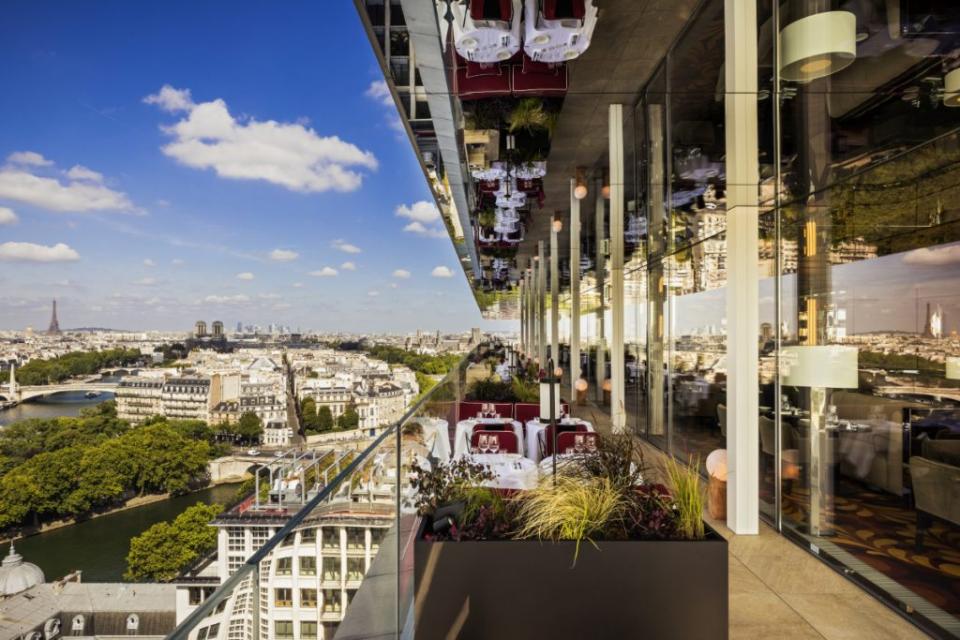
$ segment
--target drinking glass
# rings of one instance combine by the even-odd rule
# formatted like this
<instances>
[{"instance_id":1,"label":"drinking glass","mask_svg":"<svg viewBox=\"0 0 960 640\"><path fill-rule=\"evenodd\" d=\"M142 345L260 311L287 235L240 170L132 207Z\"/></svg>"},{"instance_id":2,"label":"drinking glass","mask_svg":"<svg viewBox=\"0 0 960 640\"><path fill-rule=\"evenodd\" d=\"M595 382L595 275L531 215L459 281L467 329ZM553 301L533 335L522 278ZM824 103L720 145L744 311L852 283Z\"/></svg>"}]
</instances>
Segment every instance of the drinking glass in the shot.
<instances>
[{"instance_id":1,"label":"drinking glass","mask_svg":"<svg viewBox=\"0 0 960 640\"><path fill-rule=\"evenodd\" d=\"M489 444L489 436L482 433L479 437L479 446L481 453L487 453L488 448Z\"/></svg>"},{"instance_id":2,"label":"drinking glass","mask_svg":"<svg viewBox=\"0 0 960 640\"><path fill-rule=\"evenodd\" d=\"M574 449L575 453L582 453L584 450L584 436L580 435L575 435L574 444Z\"/></svg>"},{"instance_id":3,"label":"drinking glass","mask_svg":"<svg viewBox=\"0 0 960 640\"><path fill-rule=\"evenodd\" d=\"M489 448L491 453L496 454L499 452L499 438L495 436L490 436L489 444Z\"/></svg>"},{"instance_id":4,"label":"drinking glass","mask_svg":"<svg viewBox=\"0 0 960 640\"><path fill-rule=\"evenodd\" d=\"M588 453L596 453L597 449L596 438L594 437L586 437L586 449Z\"/></svg>"}]
</instances>

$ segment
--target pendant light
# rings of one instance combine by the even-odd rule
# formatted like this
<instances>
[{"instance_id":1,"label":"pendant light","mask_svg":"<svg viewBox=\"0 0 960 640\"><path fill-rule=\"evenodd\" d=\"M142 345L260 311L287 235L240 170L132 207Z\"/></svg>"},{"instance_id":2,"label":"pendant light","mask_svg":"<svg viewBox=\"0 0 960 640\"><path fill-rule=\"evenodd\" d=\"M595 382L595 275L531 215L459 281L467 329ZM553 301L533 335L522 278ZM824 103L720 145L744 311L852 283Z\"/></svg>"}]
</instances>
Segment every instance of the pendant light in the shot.
<instances>
[{"instance_id":1,"label":"pendant light","mask_svg":"<svg viewBox=\"0 0 960 640\"><path fill-rule=\"evenodd\" d=\"M855 60L857 39L856 24L856 15L847 11L827 11L804 17L789 24L780 32L781 76L784 80L804 83L833 74L847 67Z\"/></svg>"},{"instance_id":2,"label":"pendant light","mask_svg":"<svg viewBox=\"0 0 960 640\"><path fill-rule=\"evenodd\" d=\"M576 182L573 194L576 199L581 200L587 196L588 191L585 176L585 169L582 167L576 167Z\"/></svg>"}]
</instances>

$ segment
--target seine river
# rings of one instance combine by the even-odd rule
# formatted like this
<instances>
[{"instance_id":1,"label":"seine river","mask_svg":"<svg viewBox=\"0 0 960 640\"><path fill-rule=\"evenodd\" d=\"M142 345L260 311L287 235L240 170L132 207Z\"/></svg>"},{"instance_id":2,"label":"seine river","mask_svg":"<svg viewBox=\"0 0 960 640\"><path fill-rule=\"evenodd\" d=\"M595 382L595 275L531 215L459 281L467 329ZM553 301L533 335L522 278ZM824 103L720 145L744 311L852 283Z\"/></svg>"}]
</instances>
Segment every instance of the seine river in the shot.
<instances>
[{"instance_id":1,"label":"seine river","mask_svg":"<svg viewBox=\"0 0 960 640\"><path fill-rule=\"evenodd\" d=\"M43 570L47 581L52 580L78 569L83 572L83 580L89 582L119 582L126 568L125 560L129 547L129 540L158 522L172 519L188 507L198 503L225 502L234 496L237 484L226 484L178 497L107 515L19 540L15 543L17 551L28 561L37 565ZM0 425L31 418L47 418L59 416L77 416L82 409L113 398L112 394L106 393L95 399L85 399L83 393L70 392L39 402L22 403L13 409L0 412ZM5 548L0 555L7 554Z\"/></svg>"}]
</instances>

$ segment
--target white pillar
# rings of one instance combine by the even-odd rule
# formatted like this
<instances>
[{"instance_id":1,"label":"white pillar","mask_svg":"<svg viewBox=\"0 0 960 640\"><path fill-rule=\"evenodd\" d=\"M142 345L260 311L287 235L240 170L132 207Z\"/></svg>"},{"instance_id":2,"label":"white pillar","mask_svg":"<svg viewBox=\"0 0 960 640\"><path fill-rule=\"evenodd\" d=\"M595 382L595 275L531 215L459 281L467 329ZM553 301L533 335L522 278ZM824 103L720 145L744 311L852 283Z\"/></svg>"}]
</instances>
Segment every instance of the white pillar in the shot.
<instances>
[{"instance_id":1,"label":"white pillar","mask_svg":"<svg viewBox=\"0 0 960 640\"><path fill-rule=\"evenodd\" d=\"M606 377L606 362L605 353L606 345L605 322L605 303L606 259L604 247L605 241L605 200L602 193L602 179L597 179L595 187L595 265L596 287L598 299L598 308L596 321L597 331L596 376L596 396L598 401L603 402L603 383Z\"/></svg>"},{"instance_id":2,"label":"white pillar","mask_svg":"<svg viewBox=\"0 0 960 640\"><path fill-rule=\"evenodd\" d=\"M612 330L611 351L611 417L612 429L615 434L626 432L625 394L624 329L623 221L624 201L623 104L610 104L609 109L610 216L611 295Z\"/></svg>"},{"instance_id":3,"label":"white pillar","mask_svg":"<svg viewBox=\"0 0 960 640\"><path fill-rule=\"evenodd\" d=\"M525 334L527 325L526 320L525 289L525 274L522 273L519 281L519 318L520 322L519 341L519 349L521 353L525 352L526 344L526 334Z\"/></svg>"},{"instance_id":4,"label":"white pillar","mask_svg":"<svg viewBox=\"0 0 960 640\"><path fill-rule=\"evenodd\" d=\"M580 377L580 237L581 233L580 224L580 201L572 195L576 184L575 178L570 180L570 226L569 230L570 244L570 279L571 301L570 324L570 379L571 383L570 402L574 402L577 396L576 385Z\"/></svg>"},{"instance_id":5,"label":"white pillar","mask_svg":"<svg viewBox=\"0 0 960 640\"><path fill-rule=\"evenodd\" d=\"M537 306L538 326L538 356L541 368L545 368L547 363L546 360L547 343L546 336L546 275L545 252L544 242L542 240L538 242L537 270L538 292Z\"/></svg>"},{"instance_id":6,"label":"white pillar","mask_svg":"<svg viewBox=\"0 0 960 640\"><path fill-rule=\"evenodd\" d=\"M551 305L550 309L551 345L550 355L555 367L560 366L559 343L559 262L558 233L551 221L550 248L550 287Z\"/></svg>"},{"instance_id":7,"label":"white pillar","mask_svg":"<svg viewBox=\"0 0 960 640\"><path fill-rule=\"evenodd\" d=\"M526 346L525 353L528 358L532 358L534 349L534 325L533 302L534 283L532 265L533 263L532 258L528 263L525 275L526 283L524 304L525 306L527 319L526 340Z\"/></svg>"},{"instance_id":8,"label":"white pillar","mask_svg":"<svg viewBox=\"0 0 960 640\"><path fill-rule=\"evenodd\" d=\"M757 48L756 3L737 0L725 0L725 109L727 197L727 261L728 275L727 298L727 451L728 457L727 524L736 534L757 534L759 529L758 412L758 336L759 324L758 295L758 187Z\"/></svg>"}]
</instances>

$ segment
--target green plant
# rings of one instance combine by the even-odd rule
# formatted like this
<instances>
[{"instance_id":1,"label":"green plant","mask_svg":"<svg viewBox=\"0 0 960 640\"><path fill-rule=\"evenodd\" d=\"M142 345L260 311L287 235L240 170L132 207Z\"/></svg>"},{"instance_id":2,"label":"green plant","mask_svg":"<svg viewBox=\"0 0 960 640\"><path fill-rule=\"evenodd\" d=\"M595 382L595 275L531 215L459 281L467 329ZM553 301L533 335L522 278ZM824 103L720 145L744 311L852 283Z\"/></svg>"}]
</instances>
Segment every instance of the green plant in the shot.
<instances>
[{"instance_id":1,"label":"green plant","mask_svg":"<svg viewBox=\"0 0 960 640\"><path fill-rule=\"evenodd\" d=\"M519 101L507 117L508 128L511 133L522 131L532 132L540 130L551 132L556 123L556 116L545 109L543 101L538 98L525 98Z\"/></svg>"},{"instance_id":2,"label":"green plant","mask_svg":"<svg viewBox=\"0 0 960 640\"><path fill-rule=\"evenodd\" d=\"M563 476L555 478L545 478L537 488L517 495L519 528L515 534L516 538L533 538L552 541L571 540L576 542L573 563L577 560L582 542L586 540L592 543L594 538L604 537L611 524L616 525L621 518L624 505L624 494L607 478L594 478L586 479Z\"/></svg>"},{"instance_id":3,"label":"green plant","mask_svg":"<svg viewBox=\"0 0 960 640\"><path fill-rule=\"evenodd\" d=\"M477 218L479 226L486 228L494 228L496 221L496 214L495 210L491 208L479 210Z\"/></svg>"},{"instance_id":4,"label":"green plant","mask_svg":"<svg viewBox=\"0 0 960 640\"><path fill-rule=\"evenodd\" d=\"M461 458L447 464L437 464L431 469L425 469L416 464L410 468L414 475L411 483L417 494L415 506L420 515L432 515L439 507L455 502L465 500L466 496L484 482L492 480L495 476L486 466Z\"/></svg>"},{"instance_id":5,"label":"green plant","mask_svg":"<svg viewBox=\"0 0 960 640\"><path fill-rule=\"evenodd\" d=\"M701 485L701 478L698 471L699 465L699 457L695 457L686 465L680 463L671 456L665 463L665 471L669 481L677 516L677 524L678 532L684 539L702 539L704 535L703 512L705 503L704 494Z\"/></svg>"},{"instance_id":6,"label":"green plant","mask_svg":"<svg viewBox=\"0 0 960 640\"><path fill-rule=\"evenodd\" d=\"M517 402L511 382L504 382L497 379L478 379L471 383L467 391L465 399L469 401L482 402Z\"/></svg>"},{"instance_id":7,"label":"green plant","mask_svg":"<svg viewBox=\"0 0 960 640\"><path fill-rule=\"evenodd\" d=\"M539 384L534 380L528 381L514 375L511 382L511 389L516 402L531 403L535 403L539 402Z\"/></svg>"},{"instance_id":8,"label":"green plant","mask_svg":"<svg viewBox=\"0 0 960 640\"><path fill-rule=\"evenodd\" d=\"M595 453L581 456L579 466L590 477L605 478L609 480L614 487L623 492L630 492L635 487L642 485L645 466L642 450L636 439L632 435L624 434L607 434L602 438L597 440L597 449Z\"/></svg>"}]
</instances>

